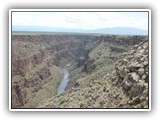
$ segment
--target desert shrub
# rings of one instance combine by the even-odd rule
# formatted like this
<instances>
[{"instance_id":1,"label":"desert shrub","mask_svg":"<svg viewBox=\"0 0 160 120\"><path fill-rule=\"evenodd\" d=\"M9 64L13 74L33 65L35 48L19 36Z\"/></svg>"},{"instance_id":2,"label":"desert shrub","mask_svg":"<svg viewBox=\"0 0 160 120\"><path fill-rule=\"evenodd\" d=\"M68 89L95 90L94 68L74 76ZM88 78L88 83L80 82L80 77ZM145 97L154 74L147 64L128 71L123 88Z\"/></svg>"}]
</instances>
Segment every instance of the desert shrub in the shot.
<instances>
[{"instance_id":1,"label":"desert shrub","mask_svg":"<svg viewBox=\"0 0 160 120\"><path fill-rule=\"evenodd\" d=\"M66 100L66 99L62 97L60 100L60 104L63 104Z\"/></svg>"}]
</instances>

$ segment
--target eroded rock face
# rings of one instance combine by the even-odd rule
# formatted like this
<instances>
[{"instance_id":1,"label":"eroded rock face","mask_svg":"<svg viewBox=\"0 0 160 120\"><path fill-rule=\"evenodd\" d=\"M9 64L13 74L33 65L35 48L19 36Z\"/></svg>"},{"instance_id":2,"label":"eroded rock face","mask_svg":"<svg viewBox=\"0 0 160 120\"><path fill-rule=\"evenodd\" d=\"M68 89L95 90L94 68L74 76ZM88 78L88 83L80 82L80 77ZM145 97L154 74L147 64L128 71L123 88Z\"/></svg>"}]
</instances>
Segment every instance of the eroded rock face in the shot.
<instances>
[{"instance_id":1,"label":"eroded rock face","mask_svg":"<svg viewBox=\"0 0 160 120\"><path fill-rule=\"evenodd\" d=\"M89 74L95 69L96 65L94 63L94 59L88 59L84 64L84 66L82 70L82 72L85 72Z\"/></svg>"},{"instance_id":2,"label":"eroded rock face","mask_svg":"<svg viewBox=\"0 0 160 120\"><path fill-rule=\"evenodd\" d=\"M22 106L27 103L27 93L25 89L20 87L19 85L13 85L12 92L12 108L20 108L18 107Z\"/></svg>"},{"instance_id":3,"label":"eroded rock face","mask_svg":"<svg viewBox=\"0 0 160 120\"><path fill-rule=\"evenodd\" d=\"M41 82L42 82L49 77L50 77L51 73L50 73L49 69L48 69L44 67L45 68L43 68L39 71L36 72L28 77L24 79L24 86L28 88L30 87L34 87L39 84L41 84Z\"/></svg>"},{"instance_id":4,"label":"eroded rock face","mask_svg":"<svg viewBox=\"0 0 160 120\"><path fill-rule=\"evenodd\" d=\"M40 64L47 56L48 55L48 51L46 50L41 50L39 53L35 54L32 56L28 58L24 59L20 59L16 58L18 59L16 60L13 59L12 66L12 76L15 75L21 75L34 68L36 64L37 65Z\"/></svg>"},{"instance_id":5,"label":"eroded rock face","mask_svg":"<svg viewBox=\"0 0 160 120\"><path fill-rule=\"evenodd\" d=\"M149 79L148 70L148 42L146 41L144 42L142 42L134 47L135 50L130 51L130 52L125 54L125 58L122 60L117 62L115 67L116 69L117 80L115 84L119 86L122 86L124 91L126 95L130 97L129 105L134 105L134 107L146 107L148 104L148 83ZM124 69L121 69L122 68Z\"/></svg>"},{"instance_id":6,"label":"eroded rock face","mask_svg":"<svg viewBox=\"0 0 160 120\"><path fill-rule=\"evenodd\" d=\"M20 77L20 79L18 80L15 78L11 79L13 80L12 83L12 107L14 108L18 108L26 104L29 100L27 93L27 88L28 90L30 89L34 89L31 91L29 91L33 93L38 92L38 90L42 89L41 86L42 84L43 86L43 84L48 82L47 78L51 77L51 73L50 73L49 69L45 68L43 68L39 71L38 71L31 75L27 77L26 76L24 77Z\"/></svg>"}]
</instances>

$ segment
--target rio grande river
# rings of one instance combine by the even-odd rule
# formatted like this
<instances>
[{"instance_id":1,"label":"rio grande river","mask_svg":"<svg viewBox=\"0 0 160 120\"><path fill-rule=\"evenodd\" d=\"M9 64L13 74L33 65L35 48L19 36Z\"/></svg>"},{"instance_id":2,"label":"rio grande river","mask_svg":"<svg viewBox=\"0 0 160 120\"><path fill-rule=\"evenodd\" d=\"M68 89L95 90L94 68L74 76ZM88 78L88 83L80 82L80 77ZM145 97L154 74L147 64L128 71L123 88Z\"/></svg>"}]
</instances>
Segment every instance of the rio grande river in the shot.
<instances>
[{"instance_id":1,"label":"rio grande river","mask_svg":"<svg viewBox=\"0 0 160 120\"><path fill-rule=\"evenodd\" d=\"M67 86L67 85L69 78L69 73L66 67L65 69L64 67L63 72L63 78L59 86L58 90L58 94L59 94L65 91L65 89Z\"/></svg>"}]
</instances>

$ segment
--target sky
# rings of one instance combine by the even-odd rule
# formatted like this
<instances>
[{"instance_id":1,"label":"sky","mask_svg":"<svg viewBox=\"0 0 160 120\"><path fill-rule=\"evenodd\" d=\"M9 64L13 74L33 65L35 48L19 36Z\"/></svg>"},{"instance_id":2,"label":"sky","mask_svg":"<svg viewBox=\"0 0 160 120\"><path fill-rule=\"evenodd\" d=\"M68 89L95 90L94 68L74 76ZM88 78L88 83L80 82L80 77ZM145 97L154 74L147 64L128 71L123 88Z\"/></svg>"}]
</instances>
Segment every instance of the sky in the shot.
<instances>
[{"instance_id":1,"label":"sky","mask_svg":"<svg viewBox=\"0 0 160 120\"><path fill-rule=\"evenodd\" d=\"M146 12L12 12L12 25L15 26L33 26L52 27L67 28L86 29L96 29L103 28L122 27L132 27L141 29L146 30L148 30L148 13Z\"/></svg>"}]
</instances>

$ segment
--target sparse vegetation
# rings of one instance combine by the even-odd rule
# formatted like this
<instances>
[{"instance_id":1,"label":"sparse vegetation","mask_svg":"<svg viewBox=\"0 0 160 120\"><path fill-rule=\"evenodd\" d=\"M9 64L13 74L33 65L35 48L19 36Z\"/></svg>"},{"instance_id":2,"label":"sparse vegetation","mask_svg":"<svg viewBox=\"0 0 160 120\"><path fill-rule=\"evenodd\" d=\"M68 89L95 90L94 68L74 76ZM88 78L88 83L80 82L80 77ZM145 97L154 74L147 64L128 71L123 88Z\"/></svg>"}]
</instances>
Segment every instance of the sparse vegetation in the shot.
<instances>
[{"instance_id":1,"label":"sparse vegetation","mask_svg":"<svg viewBox=\"0 0 160 120\"><path fill-rule=\"evenodd\" d=\"M62 103L66 102L66 99L62 97L61 99L60 97L60 104L64 104Z\"/></svg>"}]
</instances>

